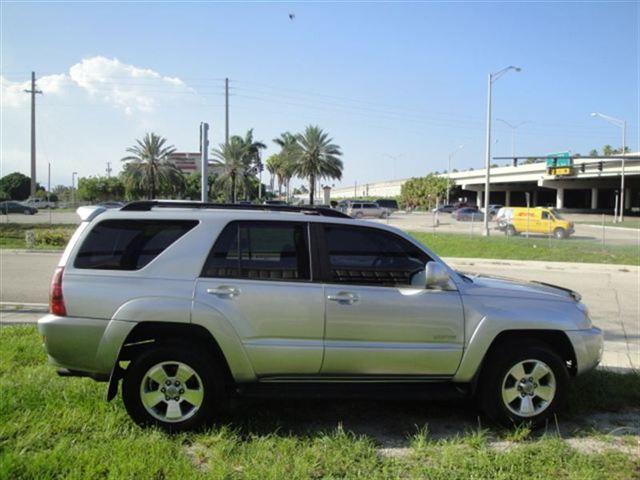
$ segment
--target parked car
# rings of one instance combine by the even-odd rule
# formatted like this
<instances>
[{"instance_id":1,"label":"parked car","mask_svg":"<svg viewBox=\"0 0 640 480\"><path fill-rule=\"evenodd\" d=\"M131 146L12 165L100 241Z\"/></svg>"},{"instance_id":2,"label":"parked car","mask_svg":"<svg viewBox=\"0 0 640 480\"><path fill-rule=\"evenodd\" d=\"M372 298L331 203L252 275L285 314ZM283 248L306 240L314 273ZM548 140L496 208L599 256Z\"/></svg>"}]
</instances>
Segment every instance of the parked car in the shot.
<instances>
[{"instance_id":1,"label":"parked car","mask_svg":"<svg viewBox=\"0 0 640 480\"><path fill-rule=\"evenodd\" d=\"M286 201L282 200L265 200L264 203L264 205L278 206L285 206L289 204Z\"/></svg>"},{"instance_id":2,"label":"parked car","mask_svg":"<svg viewBox=\"0 0 640 480\"><path fill-rule=\"evenodd\" d=\"M378 199L374 202L377 204L381 207L387 209L388 213L390 214L398 210L399 208L397 201L394 199Z\"/></svg>"},{"instance_id":3,"label":"parked car","mask_svg":"<svg viewBox=\"0 0 640 480\"><path fill-rule=\"evenodd\" d=\"M27 215L33 215L37 213L38 209L34 207L15 201L5 201L0 203L0 211L2 214L17 213L21 213Z\"/></svg>"},{"instance_id":4,"label":"parked car","mask_svg":"<svg viewBox=\"0 0 640 480\"><path fill-rule=\"evenodd\" d=\"M372 385L402 396L429 392L474 398L489 417L507 424L529 422L535 425L554 417L567 395L570 379L597 366L603 349L602 331L592 325L588 310L576 292L546 284L465 275L450 268L438 256L405 232L384 224L354 220L334 210L263 211L262 206L240 210L211 205L195 209L190 204L160 201L131 203L118 211L89 206L77 209L82 221L68 244L51 281L49 314L37 322L49 359L63 376L85 376L107 382L108 401L115 397L122 380L122 397L129 415L140 425L156 425L172 432L196 428L215 420L231 397L306 392L315 396L324 388L337 392L373 395Z\"/></svg>"},{"instance_id":5,"label":"parked car","mask_svg":"<svg viewBox=\"0 0 640 480\"><path fill-rule=\"evenodd\" d=\"M438 207L433 209L433 213L452 213L457 209L453 206L455 205L445 204L447 205L442 205Z\"/></svg>"},{"instance_id":6,"label":"parked car","mask_svg":"<svg viewBox=\"0 0 640 480\"><path fill-rule=\"evenodd\" d=\"M389 216L389 211L386 209L373 202L353 202L348 205L345 213L350 216L356 218L385 218Z\"/></svg>"},{"instance_id":7,"label":"parked car","mask_svg":"<svg viewBox=\"0 0 640 480\"><path fill-rule=\"evenodd\" d=\"M497 214L499 210L503 208L503 205L497 204L490 204L489 207L489 212L490 218L494 218Z\"/></svg>"},{"instance_id":8,"label":"parked car","mask_svg":"<svg viewBox=\"0 0 640 480\"><path fill-rule=\"evenodd\" d=\"M523 207L515 207L511 208L502 208L496 216L497 224L497 228L503 231L508 235L516 235L522 233L529 233L551 235L558 239L563 239L567 238L574 233L574 223L563 219L559 213L552 209L540 207L531 208Z\"/></svg>"},{"instance_id":9,"label":"parked car","mask_svg":"<svg viewBox=\"0 0 640 480\"><path fill-rule=\"evenodd\" d=\"M26 200L22 202L21 201L22 205L27 205L33 207L37 209L41 209L56 208L55 202L50 202L45 198L35 197L31 197Z\"/></svg>"},{"instance_id":10,"label":"parked car","mask_svg":"<svg viewBox=\"0 0 640 480\"><path fill-rule=\"evenodd\" d=\"M463 222L470 221L476 222L480 222L484 221L484 213L480 211L476 208L469 207L465 207L456 210L451 214L453 219L457 221Z\"/></svg>"}]
</instances>

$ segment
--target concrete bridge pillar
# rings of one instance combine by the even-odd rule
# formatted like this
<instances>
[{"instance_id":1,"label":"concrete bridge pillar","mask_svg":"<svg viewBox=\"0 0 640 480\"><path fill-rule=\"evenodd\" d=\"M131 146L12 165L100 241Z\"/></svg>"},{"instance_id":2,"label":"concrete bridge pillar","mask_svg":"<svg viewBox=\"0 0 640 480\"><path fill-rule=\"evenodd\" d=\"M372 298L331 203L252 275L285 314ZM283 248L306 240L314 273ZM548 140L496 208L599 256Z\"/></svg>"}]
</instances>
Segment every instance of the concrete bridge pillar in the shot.
<instances>
[{"instance_id":1,"label":"concrete bridge pillar","mask_svg":"<svg viewBox=\"0 0 640 480\"><path fill-rule=\"evenodd\" d=\"M591 191L591 209L594 210L598 208L598 188L592 188Z\"/></svg>"},{"instance_id":2,"label":"concrete bridge pillar","mask_svg":"<svg viewBox=\"0 0 640 480\"><path fill-rule=\"evenodd\" d=\"M564 208L564 188L558 187L556 191L556 209L560 209Z\"/></svg>"},{"instance_id":3,"label":"concrete bridge pillar","mask_svg":"<svg viewBox=\"0 0 640 480\"><path fill-rule=\"evenodd\" d=\"M538 206L538 191L536 188L533 192L532 197L532 201L531 205L534 207Z\"/></svg>"},{"instance_id":4,"label":"concrete bridge pillar","mask_svg":"<svg viewBox=\"0 0 640 480\"><path fill-rule=\"evenodd\" d=\"M626 210L630 209L631 207L631 199L632 201L631 193L630 189L626 188L625 189L624 208Z\"/></svg>"},{"instance_id":5,"label":"concrete bridge pillar","mask_svg":"<svg viewBox=\"0 0 640 480\"><path fill-rule=\"evenodd\" d=\"M483 193L485 192L479 191L477 192L476 203L478 208L482 208L484 204L483 201Z\"/></svg>"},{"instance_id":6,"label":"concrete bridge pillar","mask_svg":"<svg viewBox=\"0 0 640 480\"><path fill-rule=\"evenodd\" d=\"M511 191L507 190L505 192L505 206L510 206L511 204Z\"/></svg>"}]
</instances>

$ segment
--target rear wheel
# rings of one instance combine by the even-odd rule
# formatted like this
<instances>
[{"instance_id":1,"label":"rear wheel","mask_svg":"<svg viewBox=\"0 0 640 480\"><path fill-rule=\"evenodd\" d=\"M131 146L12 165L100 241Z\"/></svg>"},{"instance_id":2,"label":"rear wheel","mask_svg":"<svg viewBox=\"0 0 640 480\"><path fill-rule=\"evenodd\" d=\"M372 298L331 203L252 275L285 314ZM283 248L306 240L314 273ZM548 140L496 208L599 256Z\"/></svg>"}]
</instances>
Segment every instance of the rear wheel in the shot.
<instances>
[{"instance_id":1,"label":"rear wheel","mask_svg":"<svg viewBox=\"0 0 640 480\"><path fill-rule=\"evenodd\" d=\"M223 378L212 357L202 350L179 344L166 344L151 348L132 361L126 371L123 383L123 398L127 411L134 421L142 426L155 425L171 432L197 429L210 423L222 408L225 401Z\"/></svg>"},{"instance_id":2,"label":"rear wheel","mask_svg":"<svg viewBox=\"0 0 640 480\"><path fill-rule=\"evenodd\" d=\"M23 212L24 215L32 215L32 211L29 209L24 209Z\"/></svg>"},{"instance_id":3,"label":"rear wheel","mask_svg":"<svg viewBox=\"0 0 640 480\"><path fill-rule=\"evenodd\" d=\"M558 239L562 239L566 238L566 233L565 229L559 227L555 229L553 233L555 238Z\"/></svg>"},{"instance_id":4,"label":"rear wheel","mask_svg":"<svg viewBox=\"0 0 640 480\"><path fill-rule=\"evenodd\" d=\"M519 342L500 349L499 354L495 353L488 358L480 379L479 390L480 405L485 414L495 421L508 426L530 423L537 427L555 414L565 401L569 380L569 376L563 360L550 348L545 344L537 342Z\"/></svg>"},{"instance_id":5,"label":"rear wheel","mask_svg":"<svg viewBox=\"0 0 640 480\"><path fill-rule=\"evenodd\" d=\"M512 225L508 225L505 230L505 234L508 236L513 236L517 235L517 232L514 226Z\"/></svg>"},{"instance_id":6,"label":"rear wheel","mask_svg":"<svg viewBox=\"0 0 640 480\"><path fill-rule=\"evenodd\" d=\"M363 214L362 212L358 212L355 214L355 218L359 219L363 218Z\"/></svg>"}]
</instances>

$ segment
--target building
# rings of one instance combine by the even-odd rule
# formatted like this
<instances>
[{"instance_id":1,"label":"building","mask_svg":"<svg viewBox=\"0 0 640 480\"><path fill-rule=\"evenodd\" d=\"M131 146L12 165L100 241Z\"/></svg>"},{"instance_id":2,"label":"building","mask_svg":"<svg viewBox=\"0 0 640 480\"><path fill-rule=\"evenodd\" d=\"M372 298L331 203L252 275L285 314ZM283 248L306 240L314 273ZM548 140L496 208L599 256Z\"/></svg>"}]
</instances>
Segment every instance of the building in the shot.
<instances>
[{"instance_id":1,"label":"building","mask_svg":"<svg viewBox=\"0 0 640 480\"><path fill-rule=\"evenodd\" d=\"M545 162L517 164L504 167L495 167L491 169L490 203L512 206L526 206L526 193L530 194L531 206L546 206L551 205L559 209L596 210L613 210L616 196L620 189L622 168L622 160L618 158L586 158L574 158L571 168L549 171ZM483 206L483 195L485 188L485 168L440 175L450 177L458 188L454 198L462 197ZM407 179L335 188L330 195L335 199L365 196L372 197L387 197L400 195L401 186ZM625 163L625 210L640 211L640 153L626 154Z\"/></svg>"},{"instance_id":2,"label":"building","mask_svg":"<svg viewBox=\"0 0 640 480\"><path fill-rule=\"evenodd\" d=\"M192 173L200 173L201 169L201 156L200 152L175 152L168 158L183 174L188 175ZM209 160L209 174L221 173L222 167Z\"/></svg>"}]
</instances>

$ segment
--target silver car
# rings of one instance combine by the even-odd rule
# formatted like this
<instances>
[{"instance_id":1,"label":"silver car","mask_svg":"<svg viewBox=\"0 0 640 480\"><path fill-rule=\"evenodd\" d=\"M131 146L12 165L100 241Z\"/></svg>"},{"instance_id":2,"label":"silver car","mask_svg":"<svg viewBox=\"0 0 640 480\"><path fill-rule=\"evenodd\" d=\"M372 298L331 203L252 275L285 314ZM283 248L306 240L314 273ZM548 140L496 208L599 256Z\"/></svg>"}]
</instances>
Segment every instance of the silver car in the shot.
<instances>
[{"instance_id":1,"label":"silver car","mask_svg":"<svg viewBox=\"0 0 640 480\"><path fill-rule=\"evenodd\" d=\"M351 202L346 209L346 213L350 216L357 219L366 218L386 218L389 214L389 209L380 206L374 202Z\"/></svg>"},{"instance_id":2,"label":"silver car","mask_svg":"<svg viewBox=\"0 0 640 480\"><path fill-rule=\"evenodd\" d=\"M374 393L377 385L400 396L439 394L474 397L488 416L503 423L544 422L563 404L571 378L595 367L602 356L602 332L593 326L588 311L577 293L550 285L465 275L451 269L434 253L402 231L386 225L355 220L332 209L201 204L151 201L131 203L119 210L83 206L78 210L82 221L66 249L52 278L49 314L37 322L50 360L64 376L85 376L108 382L107 399L114 398L121 382L124 405L135 422L175 431L191 429L210 423L224 409L230 397L306 391L313 395L326 391Z\"/></svg>"}]
</instances>

